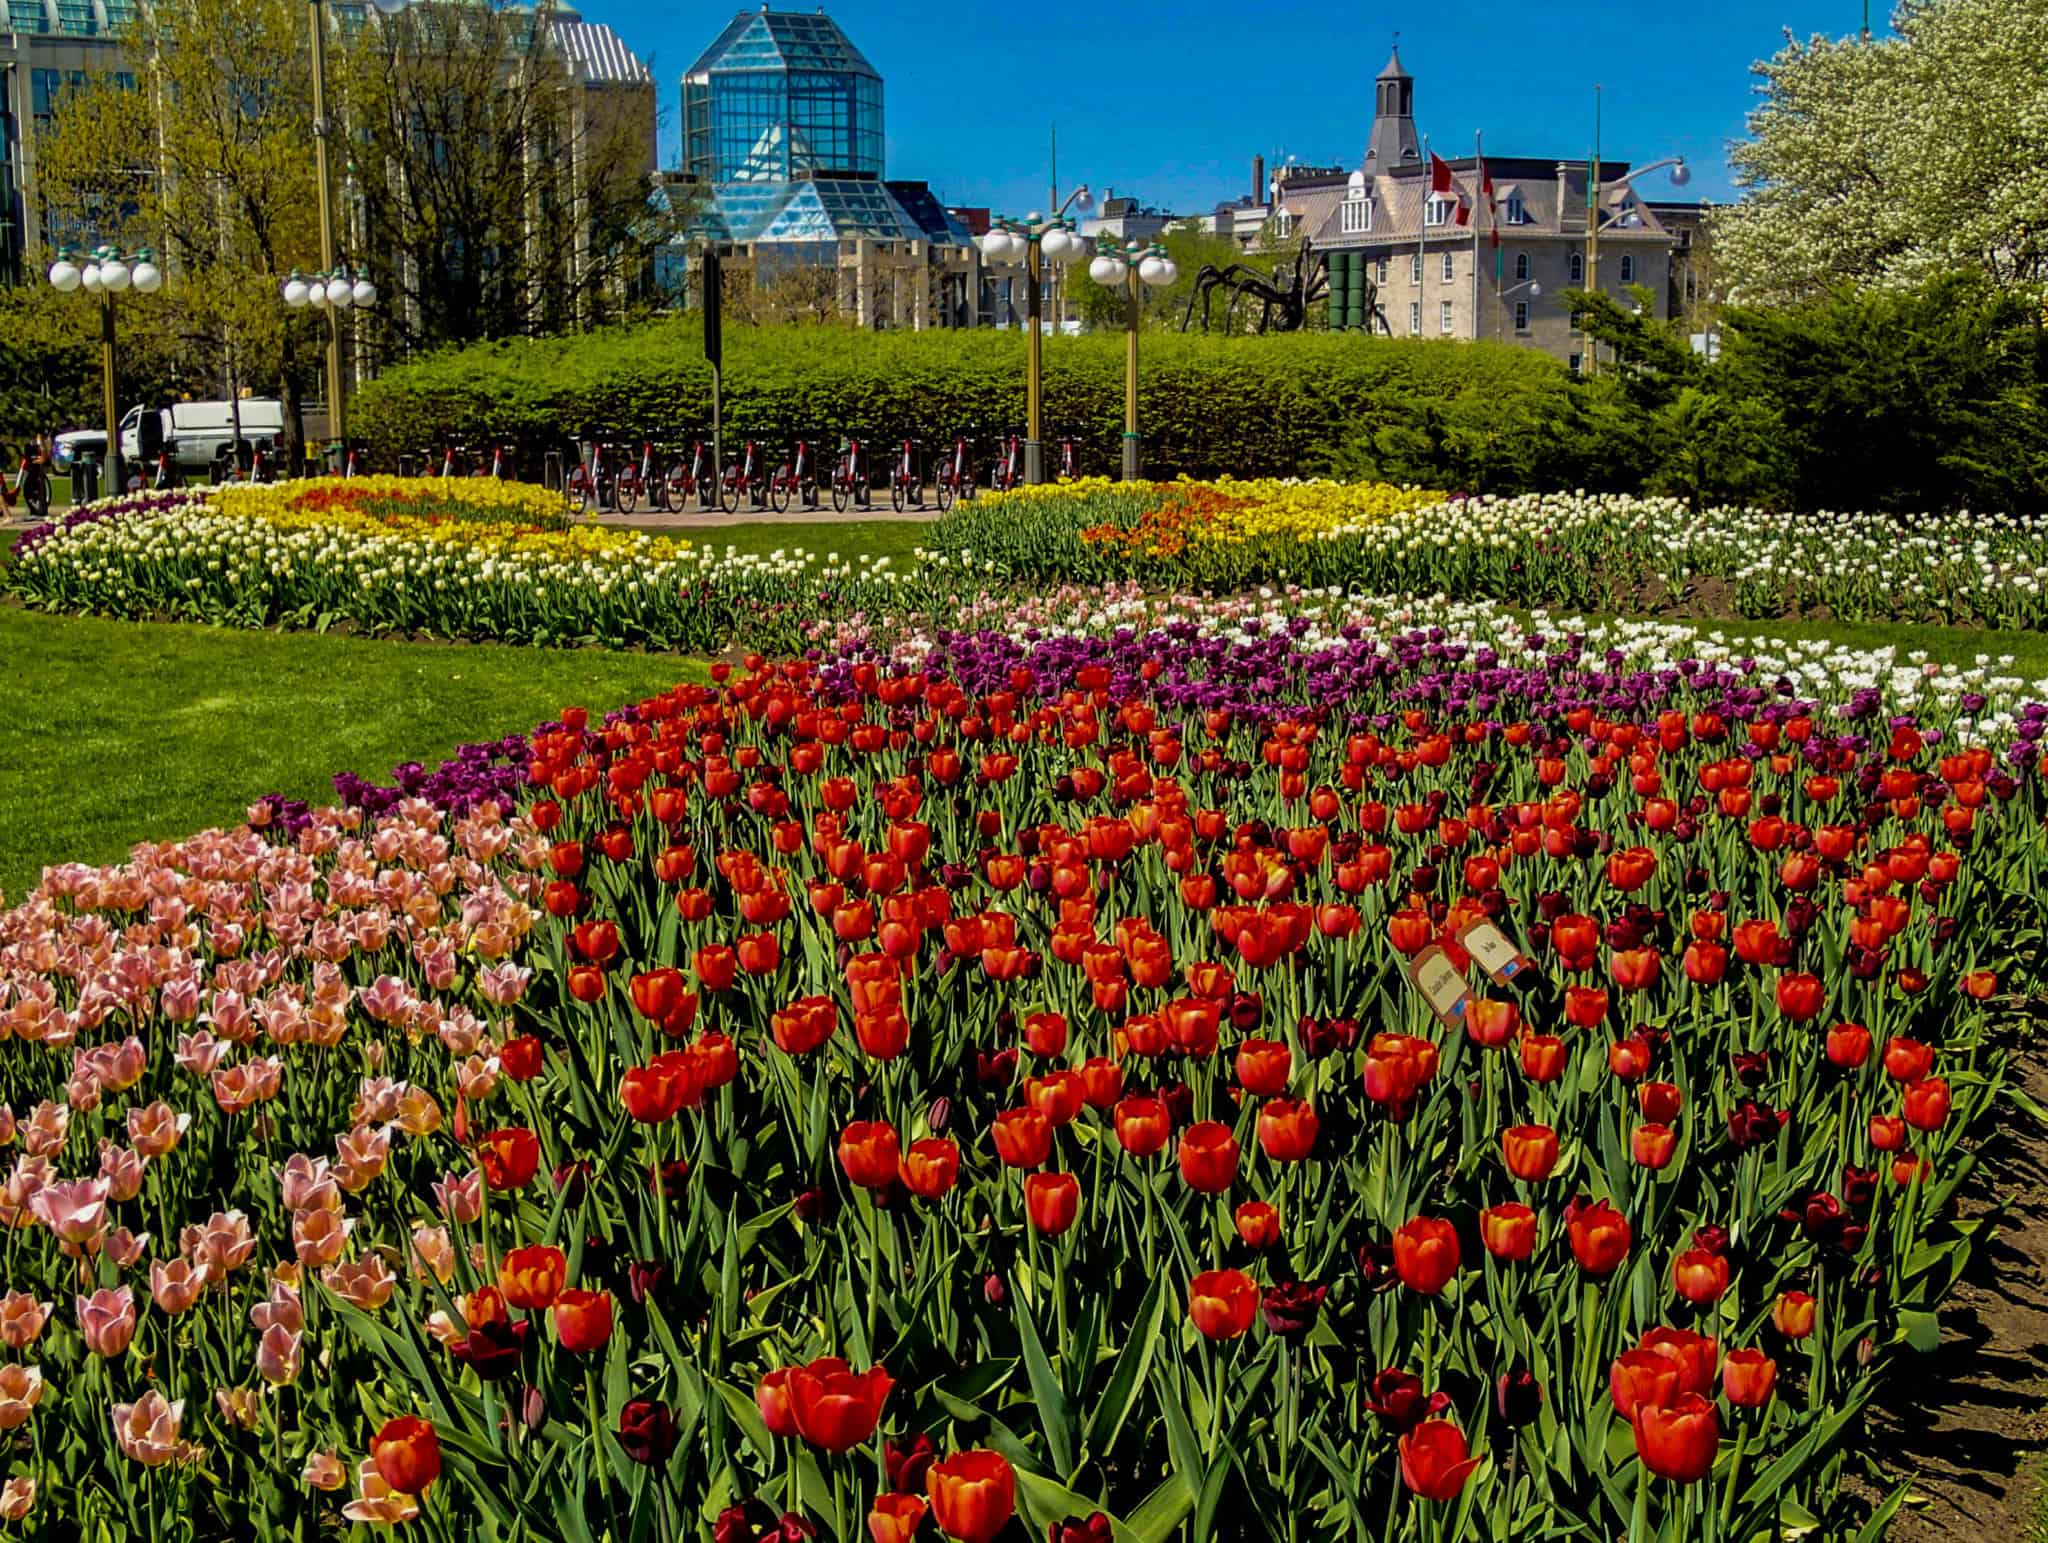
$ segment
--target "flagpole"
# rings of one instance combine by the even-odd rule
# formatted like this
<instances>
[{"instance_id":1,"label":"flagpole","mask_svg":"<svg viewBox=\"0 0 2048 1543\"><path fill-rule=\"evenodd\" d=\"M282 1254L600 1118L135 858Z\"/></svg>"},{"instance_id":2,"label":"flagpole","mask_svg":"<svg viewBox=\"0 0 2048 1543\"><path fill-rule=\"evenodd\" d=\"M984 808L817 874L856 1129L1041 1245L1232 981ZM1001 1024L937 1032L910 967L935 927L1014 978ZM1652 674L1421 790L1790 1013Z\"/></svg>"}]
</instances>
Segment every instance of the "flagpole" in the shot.
<instances>
[{"instance_id":1,"label":"flagpole","mask_svg":"<svg viewBox=\"0 0 2048 1543\"><path fill-rule=\"evenodd\" d=\"M1595 137L1592 160L1588 172L1588 193L1587 292L1599 292L1599 230L1600 218L1599 195L1601 172L1602 86L1596 82L1595 92L1596 106ZM1598 339L1590 336L1587 340L1586 359L1588 374L1597 373Z\"/></svg>"},{"instance_id":2,"label":"flagpole","mask_svg":"<svg viewBox=\"0 0 2048 1543\"><path fill-rule=\"evenodd\" d=\"M1479 224L1477 205L1484 196L1483 138L1481 131L1475 130L1474 200L1475 208L1473 217L1471 335L1472 340L1477 341L1480 335L1479 307L1480 303Z\"/></svg>"},{"instance_id":3,"label":"flagpole","mask_svg":"<svg viewBox=\"0 0 2048 1543\"><path fill-rule=\"evenodd\" d=\"M1421 168L1424 174L1422 197L1418 204L1418 244L1415 265L1416 297L1412 314L1415 319L1412 335L1419 337L1424 336L1422 319L1426 314L1426 292L1427 274L1426 251L1426 220L1428 201L1432 195L1433 175L1431 167L1428 135L1424 134L1421 144Z\"/></svg>"}]
</instances>

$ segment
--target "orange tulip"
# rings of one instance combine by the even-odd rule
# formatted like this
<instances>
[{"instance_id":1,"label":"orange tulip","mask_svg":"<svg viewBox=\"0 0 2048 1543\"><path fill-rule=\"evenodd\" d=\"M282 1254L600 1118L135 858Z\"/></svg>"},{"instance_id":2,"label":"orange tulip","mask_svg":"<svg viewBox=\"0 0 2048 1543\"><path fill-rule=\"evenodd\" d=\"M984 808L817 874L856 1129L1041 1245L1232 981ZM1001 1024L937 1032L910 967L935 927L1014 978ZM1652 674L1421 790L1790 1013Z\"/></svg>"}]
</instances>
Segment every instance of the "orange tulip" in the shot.
<instances>
[{"instance_id":1,"label":"orange tulip","mask_svg":"<svg viewBox=\"0 0 2048 1543\"><path fill-rule=\"evenodd\" d=\"M959 1152L957 1144L948 1138L932 1137L914 1142L898 1161L898 1176L905 1188L922 1199L935 1200L947 1193L956 1183L959 1169Z\"/></svg>"},{"instance_id":2,"label":"orange tulip","mask_svg":"<svg viewBox=\"0 0 2048 1543\"><path fill-rule=\"evenodd\" d=\"M1521 1125L1508 1128L1502 1132L1501 1142L1507 1167L1516 1178L1533 1183L1547 1179L1555 1169L1559 1154L1559 1142L1555 1130L1544 1125Z\"/></svg>"},{"instance_id":3,"label":"orange tulip","mask_svg":"<svg viewBox=\"0 0 2048 1543\"><path fill-rule=\"evenodd\" d=\"M1769 1402L1774 1390L1777 1367L1774 1361L1760 1349L1744 1348L1729 1352L1722 1366L1723 1390L1732 1406L1758 1408Z\"/></svg>"},{"instance_id":4,"label":"orange tulip","mask_svg":"<svg viewBox=\"0 0 2048 1543\"><path fill-rule=\"evenodd\" d=\"M1439 1218L1418 1217L1402 1225L1394 1234L1393 1249L1396 1271L1403 1283L1421 1295L1436 1295L1455 1276L1460 1264L1460 1251L1455 1229L1450 1222Z\"/></svg>"},{"instance_id":5,"label":"orange tulip","mask_svg":"<svg viewBox=\"0 0 2048 1543\"><path fill-rule=\"evenodd\" d=\"M609 1341L613 1327L613 1303L609 1292L566 1288L556 1296L552 1308L552 1318L557 1338L564 1350L573 1353L587 1353L601 1348Z\"/></svg>"},{"instance_id":6,"label":"orange tulip","mask_svg":"<svg viewBox=\"0 0 2048 1543\"><path fill-rule=\"evenodd\" d=\"M1278 1241L1280 1233L1280 1219L1277 1209L1269 1203L1253 1201L1240 1204L1234 1214L1234 1224L1240 1237L1248 1247L1258 1251L1271 1247Z\"/></svg>"},{"instance_id":7,"label":"orange tulip","mask_svg":"<svg viewBox=\"0 0 2048 1543\"><path fill-rule=\"evenodd\" d=\"M1812 1335L1816 1313L1816 1300L1806 1292L1793 1290L1781 1293L1773 1308L1773 1321L1779 1333L1791 1340L1803 1339Z\"/></svg>"},{"instance_id":8,"label":"orange tulip","mask_svg":"<svg viewBox=\"0 0 2048 1543\"><path fill-rule=\"evenodd\" d=\"M1524 1261L1533 1254L1537 1233L1537 1220L1533 1210L1517 1201L1482 1209L1479 1215L1482 1242L1489 1253L1498 1258L1512 1262Z\"/></svg>"},{"instance_id":9,"label":"orange tulip","mask_svg":"<svg viewBox=\"0 0 2048 1543\"><path fill-rule=\"evenodd\" d=\"M1718 1416L1713 1405L1697 1393L1685 1393L1668 1407L1641 1403L1633 1411L1632 1422L1638 1456L1653 1474L1680 1483L1698 1482L1710 1472L1717 1454L1720 1431Z\"/></svg>"},{"instance_id":10,"label":"orange tulip","mask_svg":"<svg viewBox=\"0 0 2048 1543\"><path fill-rule=\"evenodd\" d=\"M378 1474L392 1489L408 1495L423 1495L442 1472L440 1445L432 1423L414 1416L401 1416L385 1422L370 1443L370 1457Z\"/></svg>"},{"instance_id":11,"label":"orange tulip","mask_svg":"<svg viewBox=\"0 0 2048 1543\"><path fill-rule=\"evenodd\" d=\"M501 1261L498 1286L505 1300L513 1306L533 1311L544 1310L551 1306L565 1285L567 1265L563 1250L547 1245L536 1244L509 1250Z\"/></svg>"},{"instance_id":12,"label":"orange tulip","mask_svg":"<svg viewBox=\"0 0 2048 1543\"><path fill-rule=\"evenodd\" d=\"M872 1543L910 1543L915 1536L927 1511L927 1501L915 1495L885 1494L876 1499L868 1515L867 1524Z\"/></svg>"},{"instance_id":13,"label":"orange tulip","mask_svg":"<svg viewBox=\"0 0 2048 1543\"><path fill-rule=\"evenodd\" d=\"M1312 1106L1304 1100L1276 1098L1261 1107L1257 1119L1257 1137L1261 1147L1268 1157L1277 1162L1296 1162L1306 1160L1313 1151L1319 1131L1319 1120Z\"/></svg>"}]
</instances>

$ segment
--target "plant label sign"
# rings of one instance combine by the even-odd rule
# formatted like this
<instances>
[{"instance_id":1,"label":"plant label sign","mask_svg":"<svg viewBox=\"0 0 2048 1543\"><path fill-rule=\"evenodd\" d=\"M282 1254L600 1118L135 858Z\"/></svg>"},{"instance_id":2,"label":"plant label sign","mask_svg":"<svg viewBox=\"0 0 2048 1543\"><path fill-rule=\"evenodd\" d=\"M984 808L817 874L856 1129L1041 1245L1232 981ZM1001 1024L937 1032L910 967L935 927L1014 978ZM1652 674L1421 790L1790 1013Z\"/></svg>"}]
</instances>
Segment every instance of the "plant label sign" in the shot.
<instances>
[{"instance_id":1,"label":"plant label sign","mask_svg":"<svg viewBox=\"0 0 2048 1543\"><path fill-rule=\"evenodd\" d=\"M1455 940L1496 985L1504 985L1533 967L1533 961L1524 954L1496 923L1484 918L1478 918L1466 924L1455 936Z\"/></svg>"},{"instance_id":2,"label":"plant label sign","mask_svg":"<svg viewBox=\"0 0 2048 1543\"><path fill-rule=\"evenodd\" d=\"M1434 1014L1448 1027L1462 1028L1472 996L1463 973L1440 946L1431 944L1418 952L1408 964L1406 971L1410 983L1422 996Z\"/></svg>"}]
</instances>

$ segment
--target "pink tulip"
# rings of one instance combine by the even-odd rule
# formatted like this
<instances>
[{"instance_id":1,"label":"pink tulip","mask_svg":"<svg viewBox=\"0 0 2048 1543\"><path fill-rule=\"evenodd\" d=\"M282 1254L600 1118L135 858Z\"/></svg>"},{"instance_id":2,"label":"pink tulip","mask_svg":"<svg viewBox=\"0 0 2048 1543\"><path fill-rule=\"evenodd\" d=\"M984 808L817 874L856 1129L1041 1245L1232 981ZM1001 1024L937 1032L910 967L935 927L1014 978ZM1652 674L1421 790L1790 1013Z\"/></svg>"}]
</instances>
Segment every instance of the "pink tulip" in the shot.
<instances>
[{"instance_id":1,"label":"pink tulip","mask_svg":"<svg viewBox=\"0 0 2048 1543\"><path fill-rule=\"evenodd\" d=\"M352 1193L359 1192L383 1172L389 1159L390 1139L389 1128L358 1127L336 1138L337 1156L335 1170L342 1187Z\"/></svg>"},{"instance_id":2,"label":"pink tulip","mask_svg":"<svg viewBox=\"0 0 2048 1543\"><path fill-rule=\"evenodd\" d=\"M281 1200L286 1209L293 1212L308 1210L339 1210L342 1204L340 1191L328 1160L302 1153L294 1153L278 1173Z\"/></svg>"},{"instance_id":3,"label":"pink tulip","mask_svg":"<svg viewBox=\"0 0 2048 1543\"><path fill-rule=\"evenodd\" d=\"M255 1239L244 1214L238 1210L224 1213L216 1212L203 1224L186 1227L180 1235L180 1251L198 1263L206 1265L213 1279L223 1278L246 1262L255 1248Z\"/></svg>"},{"instance_id":4,"label":"pink tulip","mask_svg":"<svg viewBox=\"0 0 2048 1543\"><path fill-rule=\"evenodd\" d=\"M409 1085L387 1077L378 1076L361 1079L359 1091L351 1112L352 1119L357 1125L390 1123L398 1118L401 1099Z\"/></svg>"},{"instance_id":5,"label":"pink tulip","mask_svg":"<svg viewBox=\"0 0 2048 1543\"><path fill-rule=\"evenodd\" d=\"M429 1090L410 1086L401 1096L397 1124L408 1136L418 1137L433 1134L442 1124L442 1111Z\"/></svg>"},{"instance_id":6,"label":"pink tulip","mask_svg":"<svg viewBox=\"0 0 2048 1543\"><path fill-rule=\"evenodd\" d=\"M249 1313L251 1324L261 1333L267 1333L272 1327L283 1327L295 1333L303 1330L303 1308L297 1293L283 1281L277 1281L272 1284L269 1296L252 1306Z\"/></svg>"},{"instance_id":7,"label":"pink tulip","mask_svg":"<svg viewBox=\"0 0 2048 1543\"><path fill-rule=\"evenodd\" d=\"M181 1257L168 1262L158 1261L152 1263L150 1271L150 1294L160 1311L173 1315L186 1311L197 1302L209 1280L205 1268Z\"/></svg>"},{"instance_id":8,"label":"pink tulip","mask_svg":"<svg viewBox=\"0 0 2048 1543\"><path fill-rule=\"evenodd\" d=\"M131 1289L125 1287L97 1289L90 1297L77 1296L75 1304L80 1330L91 1353L107 1358L119 1356L129 1348L136 1326L136 1311Z\"/></svg>"},{"instance_id":9,"label":"pink tulip","mask_svg":"<svg viewBox=\"0 0 2048 1543\"><path fill-rule=\"evenodd\" d=\"M22 1476L8 1479L4 1486L0 1486L0 1521L18 1521L24 1518L33 1507L36 1495L36 1483L31 1477Z\"/></svg>"},{"instance_id":10,"label":"pink tulip","mask_svg":"<svg viewBox=\"0 0 2048 1543\"><path fill-rule=\"evenodd\" d=\"M216 1408L224 1420L240 1429L253 1429L258 1422L265 1390L258 1388L222 1388L215 1390L214 1399Z\"/></svg>"},{"instance_id":11,"label":"pink tulip","mask_svg":"<svg viewBox=\"0 0 2048 1543\"><path fill-rule=\"evenodd\" d=\"M129 1108L126 1120L130 1143L145 1158L162 1159L173 1151L189 1126L191 1116L174 1111L168 1103L159 1100L146 1106Z\"/></svg>"},{"instance_id":12,"label":"pink tulip","mask_svg":"<svg viewBox=\"0 0 2048 1543\"><path fill-rule=\"evenodd\" d=\"M112 1091L124 1091L135 1084L147 1069L148 1057L146 1049L138 1038L132 1035L119 1044L100 1047L94 1069L101 1082Z\"/></svg>"},{"instance_id":13,"label":"pink tulip","mask_svg":"<svg viewBox=\"0 0 2048 1543\"><path fill-rule=\"evenodd\" d=\"M116 1204L133 1200L139 1193L146 1173L147 1160L136 1151L117 1145L110 1141L103 1141L100 1150L100 1174L107 1186L107 1198Z\"/></svg>"},{"instance_id":14,"label":"pink tulip","mask_svg":"<svg viewBox=\"0 0 2048 1543\"><path fill-rule=\"evenodd\" d=\"M70 1111L65 1107L46 1100L36 1105L21 1133L25 1149L31 1156L54 1157L64 1146L70 1119Z\"/></svg>"},{"instance_id":15,"label":"pink tulip","mask_svg":"<svg viewBox=\"0 0 2048 1543\"><path fill-rule=\"evenodd\" d=\"M445 1286L453 1276L456 1263L456 1253L446 1228L421 1226L413 1232L413 1271L418 1279L429 1275Z\"/></svg>"},{"instance_id":16,"label":"pink tulip","mask_svg":"<svg viewBox=\"0 0 2048 1543\"><path fill-rule=\"evenodd\" d=\"M476 1223L482 1212L482 1175L480 1169L473 1169L465 1176L448 1175L434 1181L432 1188L437 1202L447 1220L464 1225Z\"/></svg>"},{"instance_id":17,"label":"pink tulip","mask_svg":"<svg viewBox=\"0 0 2048 1543\"><path fill-rule=\"evenodd\" d=\"M328 1290L351 1305L364 1310L379 1310L390 1300L398 1280L380 1254L371 1253L356 1261L334 1265L323 1272L322 1282Z\"/></svg>"},{"instance_id":18,"label":"pink tulip","mask_svg":"<svg viewBox=\"0 0 2048 1543\"><path fill-rule=\"evenodd\" d=\"M52 1311L53 1303L37 1301L28 1293L14 1289L0 1300L0 1340L9 1348L17 1350L25 1349L39 1337Z\"/></svg>"},{"instance_id":19,"label":"pink tulip","mask_svg":"<svg viewBox=\"0 0 2048 1543\"><path fill-rule=\"evenodd\" d=\"M175 1058L176 1065L182 1070L196 1076L208 1076L227 1052L229 1045L203 1030L196 1033L180 1035ZM224 997L233 997L233 993L222 992L216 995L216 1004Z\"/></svg>"},{"instance_id":20,"label":"pink tulip","mask_svg":"<svg viewBox=\"0 0 2048 1543\"><path fill-rule=\"evenodd\" d=\"M281 1385L295 1381L300 1371L302 1336L281 1324L274 1324L264 1331L259 1342L256 1358L256 1371L268 1384Z\"/></svg>"},{"instance_id":21,"label":"pink tulip","mask_svg":"<svg viewBox=\"0 0 2048 1543\"><path fill-rule=\"evenodd\" d=\"M335 1453L317 1450L309 1454L302 1470L302 1481L310 1488L332 1492L345 1486L348 1478L346 1470Z\"/></svg>"},{"instance_id":22,"label":"pink tulip","mask_svg":"<svg viewBox=\"0 0 2048 1543\"><path fill-rule=\"evenodd\" d=\"M157 1467L195 1455L194 1449L179 1439L184 1401L168 1402L159 1391L151 1389L133 1404L116 1404L113 1409L113 1426L118 1445L129 1458L148 1467Z\"/></svg>"},{"instance_id":23,"label":"pink tulip","mask_svg":"<svg viewBox=\"0 0 2048 1543\"><path fill-rule=\"evenodd\" d=\"M0 1431L12 1431L25 1424L44 1393L44 1380L39 1367L6 1364L0 1366Z\"/></svg>"},{"instance_id":24,"label":"pink tulip","mask_svg":"<svg viewBox=\"0 0 2048 1543\"><path fill-rule=\"evenodd\" d=\"M12 1143L17 1133L17 1122L10 1105L0 1103L0 1147L4 1147Z\"/></svg>"},{"instance_id":25,"label":"pink tulip","mask_svg":"<svg viewBox=\"0 0 2048 1543\"><path fill-rule=\"evenodd\" d=\"M72 1252L96 1242L106 1230L109 1184L104 1178L55 1181L38 1190L29 1201L30 1211Z\"/></svg>"},{"instance_id":26,"label":"pink tulip","mask_svg":"<svg viewBox=\"0 0 2048 1543\"><path fill-rule=\"evenodd\" d=\"M147 1256L151 1238L147 1233L137 1235L125 1226L108 1233L102 1245L105 1256L119 1268L131 1268L141 1263Z\"/></svg>"},{"instance_id":27,"label":"pink tulip","mask_svg":"<svg viewBox=\"0 0 2048 1543\"><path fill-rule=\"evenodd\" d=\"M293 1213L292 1234L296 1255L302 1267L317 1267L332 1263L343 1251L355 1221L334 1211L312 1210Z\"/></svg>"},{"instance_id":28,"label":"pink tulip","mask_svg":"<svg viewBox=\"0 0 2048 1543\"><path fill-rule=\"evenodd\" d=\"M420 1510L414 1497L394 1490L384 1481L373 1461L366 1460L359 1464L357 1475L359 1498L343 1506L343 1516L348 1520L379 1525L398 1525L414 1519Z\"/></svg>"},{"instance_id":29,"label":"pink tulip","mask_svg":"<svg viewBox=\"0 0 2048 1543\"><path fill-rule=\"evenodd\" d=\"M507 961L491 965L478 971L476 977L476 986L481 995L493 1005L501 1008L513 1006L522 999L532 979L532 972Z\"/></svg>"}]
</instances>

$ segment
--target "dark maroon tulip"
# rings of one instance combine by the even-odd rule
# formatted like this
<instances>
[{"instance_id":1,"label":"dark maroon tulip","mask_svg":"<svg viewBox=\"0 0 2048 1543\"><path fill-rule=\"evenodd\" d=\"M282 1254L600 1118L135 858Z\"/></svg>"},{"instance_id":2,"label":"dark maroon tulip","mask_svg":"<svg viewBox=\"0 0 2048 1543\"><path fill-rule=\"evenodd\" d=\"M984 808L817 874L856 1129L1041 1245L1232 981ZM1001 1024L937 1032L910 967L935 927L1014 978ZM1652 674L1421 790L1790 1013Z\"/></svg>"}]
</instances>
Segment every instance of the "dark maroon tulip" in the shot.
<instances>
[{"instance_id":1,"label":"dark maroon tulip","mask_svg":"<svg viewBox=\"0 0 2048 1543\"><path fill-rule=\"evenodd\" d=\"M646 1400L634 1400L625 1405L620 1414L618 1437L620 1446L633 1461L643 1465L666 1461L678 1441L673 1415L666 1405Z\"/></svg>"}]
</instances>

